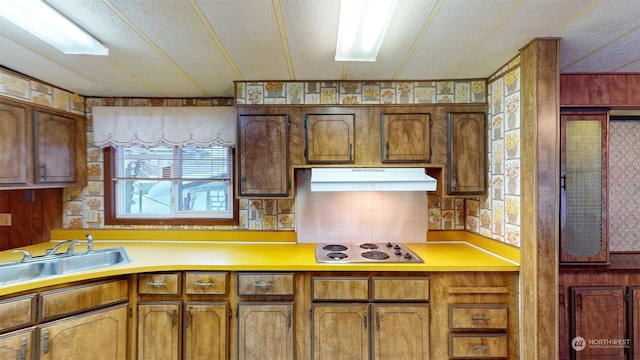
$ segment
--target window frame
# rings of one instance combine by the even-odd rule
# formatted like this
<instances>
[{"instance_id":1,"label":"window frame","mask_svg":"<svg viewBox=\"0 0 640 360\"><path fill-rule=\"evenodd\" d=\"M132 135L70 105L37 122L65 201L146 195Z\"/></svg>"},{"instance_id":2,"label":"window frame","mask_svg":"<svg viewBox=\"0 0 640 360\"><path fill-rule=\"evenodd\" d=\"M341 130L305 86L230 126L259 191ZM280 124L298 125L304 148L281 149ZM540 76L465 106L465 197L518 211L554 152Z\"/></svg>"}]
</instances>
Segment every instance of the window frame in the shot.
<instances>
[{"instance_id":1,"label":"window frame","mask_svg":"<svg viewBox=\"0 0 640 360\"><path fill-rule=\"evenodd\" d=\"M128 217L124 218L116 216L116 183L112 181L113 177L112 168L112 157L115 149L111 147L103 148L104 170L104 187L105 225L239 225L239 200L235 195L236 187L235 170L232 172L233 176L231 185L232 189L233 216L230 218L208 218L184 217L144 218ZM231 148L232 165L235 164L235 148Z\"/></svg>"}]
</instances>

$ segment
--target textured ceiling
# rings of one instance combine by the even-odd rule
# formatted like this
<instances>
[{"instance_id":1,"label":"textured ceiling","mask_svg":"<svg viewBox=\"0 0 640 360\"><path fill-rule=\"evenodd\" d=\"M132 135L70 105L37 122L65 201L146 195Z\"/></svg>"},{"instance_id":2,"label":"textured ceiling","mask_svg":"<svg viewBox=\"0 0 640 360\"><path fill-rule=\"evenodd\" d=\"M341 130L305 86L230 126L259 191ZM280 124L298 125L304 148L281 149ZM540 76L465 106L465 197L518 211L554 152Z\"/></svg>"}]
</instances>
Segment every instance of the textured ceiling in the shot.
<instances>
[{"instance_id":1,"label":"textured ceiling","mask_svg":"<svg viewBox=\"0 0 640 360\"><path fill-rule=\"evenodd\" d=\"M85 96L168 97L233 97L233 80L436 80L487 77L516 55L519 49L538 36L560 38L560 73L591 72L640 72L640 1L633 0L399 0L376 63L334 62L334 56L340 0L46 0L54 7L99 39L111 50L108 57L65 55L0 17L0 65Z\"/></svg>"}]
</instances>

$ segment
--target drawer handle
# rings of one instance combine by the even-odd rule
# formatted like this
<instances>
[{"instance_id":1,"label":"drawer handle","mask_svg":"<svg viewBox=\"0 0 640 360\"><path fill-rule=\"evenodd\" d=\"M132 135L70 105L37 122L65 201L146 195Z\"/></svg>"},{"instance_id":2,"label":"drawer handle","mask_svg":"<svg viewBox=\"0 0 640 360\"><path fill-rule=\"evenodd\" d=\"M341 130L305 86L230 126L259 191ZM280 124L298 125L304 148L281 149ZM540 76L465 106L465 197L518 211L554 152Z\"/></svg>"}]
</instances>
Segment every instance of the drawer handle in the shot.
<instances>
[{"instance_id":1,"label":"drawer handle","mask_svg":"<svg viewBox=\"0 0 640 360\"><path fill-rule=\"evenodd\" d=\"M262 281L258 282L255 282L254 284L254 288L261 289L269 289L273 287L274 285L272 282Z\"/></svg>"},{"instance_id":2,"label":"drawer handle","mask_svg":"<svg viewBox=\"0 0 640 360\"><path fill-rule=\"evenodd\" d=\"M487 351L489 350L489 346L483 345L471 345L470 348L473 351Z\"/></svg>"},{"instance_id":3,"label":"drawer handle","mask_svg":"<svg viewBox=\"0 0 640 360\"><path fill-rule=\"evenodd\" d=\"M168 285L163 281L149 281L148 283L147 281L147 286L154 287L165 287Z\"/></svg>"},{"instance_id":4,"label":"drawer handle","mask_svg":"<svg viewBox=\"0 0 640 360\"><path fill-rule=\"evenodd\" d=\"M485 316L483 317L473 316L472 315L471 320L475 322L478 321L490 321L490 318Z\"/></svg>"},{"instance_id":5,"label":"drawer handle","mask_svg":"<svg viewBox=\"0 0 640 360\"><path fill-rule=\"evenodd\" d=\"M212 287L214 286L214 282L203 282L197 281L195 284L196 287Z\"/></svg>"}]
</instances>

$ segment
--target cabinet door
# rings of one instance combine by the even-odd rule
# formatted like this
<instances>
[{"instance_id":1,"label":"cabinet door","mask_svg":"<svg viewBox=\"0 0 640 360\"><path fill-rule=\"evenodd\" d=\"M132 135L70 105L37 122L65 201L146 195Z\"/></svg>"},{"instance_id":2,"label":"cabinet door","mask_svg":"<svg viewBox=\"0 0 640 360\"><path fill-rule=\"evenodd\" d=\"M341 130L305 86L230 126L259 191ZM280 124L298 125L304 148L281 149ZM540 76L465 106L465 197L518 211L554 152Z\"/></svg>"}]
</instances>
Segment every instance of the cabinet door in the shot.
<instances>
[{"instance_id":1,"label":"cabinet door","mask_svg":"<svg viewBox=\"0 0 640 360\"><path fill-rule=\"evenodd\" d=\"M228 358L228 347L227 343L228 325L228 307L227 303L185 303L184 359L195 360L220 360Z\"/></svg>"},{"instance_id":2,"label":"cabinet door","mask_svg":"<svg viewBox=\"0 0 640 360\"><path fill-rule=\"evenodd\" d=\"M138 306L138 335L137 358L141 360L170 359L180 359L181 311L180 312L181 302L159 302L157 303L140 303Z\"/></svg>"},{"instance_id":3,"label":"cabinet door","mask_svg":"<svg viewBox=\"0 0 640 360\"><path fill-rule=\"evenodd\" d=\"M430 130L431 126L431 121L430 114L422 113L415 114L382 114L382 149L381 160L383 163L388 162L430 162L431 158Z\"/></svg>"},{"instance_id":4,"label":"cabinet door","mask_svg":"<svg viewBox=\"0 0 640 360\"><path fill-rule=\"evenodd\" d=\"M308 114L306 117L305 127L306 131L306 147L305 151L307 163L353 163L355 158L354 151L354 142L355 114Z\"/></svg>"},{"instance_id":5,"label":"cabinet door","mask_svg":"<svg viewBox=\"0 0 640 360\"><path fill-rule=\"evenodd\" d=\"M97 360L125 360L127 355L127 321L128 317L127 304L123 304L104 309L76 317L72 317L41 326L38 331L40 340L39 359L46 360L88 359Z\"/></svg>"},{"instance_id":6,"label":"cabinet door","mask_svg":"<svg viewBox=\"0 0 640 360\"><path fill-rule=\"evenodd\" d=\"M0 170L0 185L9 184L16 184L21 185L26 184L28 180L27 167L29 163L27 156L29 144L27 140L27 113L26 108L20 105L0 102Z\"/></svg>"},{"instance_id":7,"label":"cabinet door","mask_svg":"<svg viewBox=\"0 0 640 360\"><path fill-rule=\"evenodd\" d=\"M628 297L630 301L629 306L629 337L631 340L631 359L640 359L640 287L630 287L628 291L630 292Z\"/></svg>"},{"instance_id":8,"label":"cabinet door","mask_svg":"<svg viewBox=\"0 0 640 360\"><path fill-rule=\"evenodd\" d=\"M256 359L267 360L286 360L294 358L294 346L293 311L293 302L240 302L238 308L238 360Z\"/></svg>"},{"instance_id":9,"label":"cabinet door","mask_svg":"<svg viewBox=\"0 0 640 360\"><path fill-rule=\"evenodd\" d=\"M38 110L33 111L35 137L34 141L35 149L35 181L40 184L49 183L72 183L76 181L76 121L74 118Z\"/></svg>"},{"instance_id":10,"label":"cabinet door","mask_svg":"<svg viewBox=\"0 0 640 360\"><path fill-rule=\"evenodd\" d=\"M487 153L486 146L486 117L484 113L448 113L448 169L447 190L449 195L464 194L484 194L486 190L487 167L486 162Z\"/></svg>"},{"instance_id":11,"label":"cabinet door","mask_svg":"<svg viewBox=\"0 0 640 360\"><path fill-rule=\"evenodd\" d=\"M374 317L373 332L373 358L383 360L417 360L430 358L429 343L429 308L427 304L413 305L383 304L373 304L372 308Z\"/></svg>"},{"instance_id":12,"label":"cabinet door","mask_svg":"<svg viewBox=\"0 0 640 360\"><path fill-rule=\"evenodd\" d=\"M22 330L0 336L0 359L14 360L12 359L23 360L32 359L33 349L33 339L34 329L31 328L27 330Z\"/></svg>"},{"instance_id":13,"label":"cabinet door","mask_svg":"<svg viewBox=\"0 0 640 360\"><path fill-rule=\"evenodd\" d=\"M370 310L368 304L312 304L312 359L355 360L364 360L370 358Z\"/></svg>"},{"instance_id":14,"label":"cabinet door","mask_svg":"<svg viewBox=\"0 0 640 360\"><path fill-rule=\"evenodd\" d=\"M584 262L606 262L608 258L607 233L607 123L608 117L606 112L600 113L561 113L561 142L560 217L560 261L569 263Z\"/></svg>"},{"instance_id":15,"label":"cabinet door","mask_svg":"<svg viewBox=\"0 0 640 360\"><path fill-rule=\"evenodd\" d=\"M622 287L571 287L571 304L573 322L571 336L571 350L573 359L625 359L624 346L619 346L601 343L600 341L625 339L625 328L624 295Z\"/></svg>"},{"instance_id":16,"label":"cabinet door","mask_svg":"<svg viewBox=\"0 0 640 360\"><path fill-rule=\"evenodd\" d=\"M238 140L239 160L238 177L239 185L238 196L263 196L284 197L288 196L289 184L288 161L288 115L240 115L238 122Z\"/></svg>"}]
</instances>

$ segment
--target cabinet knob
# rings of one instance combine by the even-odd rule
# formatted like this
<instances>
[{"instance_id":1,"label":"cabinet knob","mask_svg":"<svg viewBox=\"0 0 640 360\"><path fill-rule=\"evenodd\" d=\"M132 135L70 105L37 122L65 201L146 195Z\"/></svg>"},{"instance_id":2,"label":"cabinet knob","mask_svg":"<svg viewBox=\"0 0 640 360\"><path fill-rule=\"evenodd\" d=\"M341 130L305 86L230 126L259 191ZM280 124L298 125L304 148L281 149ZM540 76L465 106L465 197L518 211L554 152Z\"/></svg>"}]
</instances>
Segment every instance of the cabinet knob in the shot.
<instances>
[{"instance_id":1,"label":"cabinet knob","mask_svg":"<svg viewBox=\"0 0 640 360\"><path fill-rule=\"evenodd\" d=\"M147 281L147 286L154 287L165 287L166 285L166 283L162 281L149 281L148 283Z\"/></svg>"},{"instance_id":2,"label":"cabinet knob","mask_svg":"<svg viewBox=\"0 0 640 360\"><path fill-rule=\"evenodd\" d=\"M46 164L41 164L40 166L41 170L40 175L41 178L46 180L47 178L47 173Z\"/></svg>"},{"instance_id":3,"label":"cabinet knob","mask_svg":"<svg viewBox=\"0 0 640 360\"><path fill-rule=\"evenodd\" d=\"M199 282L195 282L195 286L198 287L212 287L214 286L214 282L201 282L197 281Z\"/></svg>"}]
</instances>

